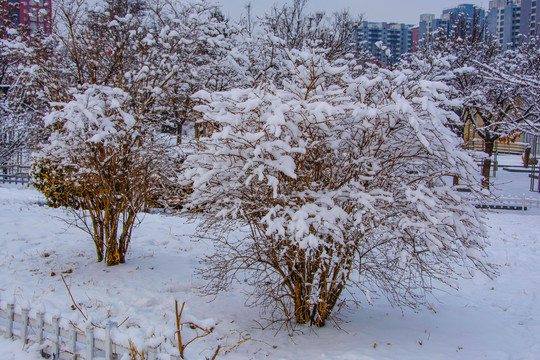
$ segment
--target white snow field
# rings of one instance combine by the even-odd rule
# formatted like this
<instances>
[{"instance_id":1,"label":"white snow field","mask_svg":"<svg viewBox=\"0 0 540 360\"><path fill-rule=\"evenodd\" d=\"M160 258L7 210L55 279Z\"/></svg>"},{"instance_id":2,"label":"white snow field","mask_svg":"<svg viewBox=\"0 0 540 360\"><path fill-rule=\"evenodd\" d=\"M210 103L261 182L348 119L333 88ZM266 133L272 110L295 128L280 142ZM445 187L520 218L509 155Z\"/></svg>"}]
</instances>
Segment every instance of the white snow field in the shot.
<instances>
[{"instance_id":1,"label":"white snow field","mask_svg":"<svg viewBox=\"0 0 540 360\"><path fill-rule=\"evenodd\" d=\"M526 211L493 211L488 214L490 246L487 250L491 262L500 265L500 276L492 280L479 273L474 279L460 280L460 290L437 291L432 301L433 308L417 312L392 308L382 296L371 306L364 299L360 308L341 309L339 327L333 324L321 329L299 328L300 332L291 337L285 330L261 329L260 309L247 307L243 288L238 285L214 298L202 297L196 288L203 284L193 274L200 256L210 249L210 244L196 241L196 224L180 217L157 214L145 214L139 227L135 229L126 263L112 268L96 262L95 249L88 235L62 221L66 211L43 206L45 199L35 190L18 186L0 184L0 307L5 308L8 302L15 301L17 312L22 306L45 310L46 317L57 313L63 318L84 326L82 316L77 310L72 310L72 301L60 276L63 272L74 299L93 323L102 323L108 318L122 325L113 333L118 339L131 337L136 345L142 346L144 337L153 334L172 338L174 334L174 299L186 303L183 319L205 326L215 325L215 331L207 337L193 342L186 350L186 359L205 359L220 344L223 349L217 359L416 359L540 359L540 209L532 208ZM529 179L526 173L510 173L501 169L497 174L497 194L540 199L540 194L529 192ZM23 342L0 339L0 359L39 359L34 347L23 349ZM506 156L498 158L500 164L519 164L519 157ZM186 328L183 336L191 337L194 331ZM171 346L164 346L165 351L177 354Z\"/></svg>"}]
</instances>

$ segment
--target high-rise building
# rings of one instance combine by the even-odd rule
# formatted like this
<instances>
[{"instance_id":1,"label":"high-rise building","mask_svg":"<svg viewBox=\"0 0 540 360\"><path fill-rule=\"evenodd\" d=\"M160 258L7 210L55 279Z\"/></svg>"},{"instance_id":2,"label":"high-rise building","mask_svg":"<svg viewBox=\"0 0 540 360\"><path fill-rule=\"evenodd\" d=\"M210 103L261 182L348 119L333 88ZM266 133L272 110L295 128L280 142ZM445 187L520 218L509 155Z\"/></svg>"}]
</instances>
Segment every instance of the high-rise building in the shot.
<instances>
[{"instance_id":1,"label":"high-rise building","mask_svg":"<svg viewBox=\"0 0 540 360\"><path fill-rule=\"evenodd\" d=\"M503 49L511 48L520 41L520 37L526 37L539 34L539 25L538 21L540 14L540 9L537 5L537 0L490 0L487 18L487 30L490 35L495 37L499 42Z\"/></svg>"},{"instance_id":2,"label":"high-rise building","mask_svg":"<svg viewBox=\"0 0 540 360\"><path fill-rule=\"evenodd\" d=\"M484 31L485 23L485 11L471 4L461 4L455 7L446 9L443 10L440 18L436 18L434 14L424 14L420 15L419 28L419 39L422 40L427 34L436 30L442 31L447 35L458 26L465 26L468 33L471 34L475 31Z\"/></svg>"},{"instance_id":3,"label":"high-rise building","mask_svg":"<svg viewBox=\"0 0 540 360\"><path fill-rule=\"evenodd\" d=\"M531 2L531 10L530 31L530 35L533 36L539 36L540 34L540 6L536 4L539 2L535 0Z\"/></svg>"},{"instance_id":4,"label":"high-rise building","mask_svg":"<svg viewBox=\"0 0 540 360\"><path fill-rule=\"evenodd\" d=\"M415 26L411 29L412 31L412 47L411 51L414 52L418 51L419 39L419 26Z\"/></svg>"},{"instance_id":5,"label":"high-rise building","mask_svg":"<svg viewBox=\"0 0 540 360\"><path fill-rule=\"evenodd\" d=\"M381 22L364 22L361 27L357 28L356 33L356 39L357 49L363 48L369 50L374 57L379 60L381 64L387 65L392 64L398 61L402 54L407 53L412 51L413 43L413 25Z\"/></svg>"},{"instance_id":6,"label":"high-rise building","mask_svg":"<svg viewBox=\"0 0 540 360\"><path fill-rule=\"evenodd\" d=\"M445 31L443 32L448 33L450 28L450 23L447 15L446 19L439 18L435 18L435 14L420 14L419 31L419 38L422 39L429 33L438 30Z\"/></svg>"},{"instance_id":7,"label":"high-rise building","mask_svg":"<svg viewBox=\"0 0 540 360\"><path fill-rule=\"evenodd\" d=\"M2 16L19 25L27 25L31 31L35 32L39 30L47 34L51 34L52 18L52 0L7 0L2 3Z\"/></svg>"},{"instance_id":8,"label":"high-rise building","mask_svg":"<svg viewBox=\"0 0 540 360\"><path fill-rule=\"evenodd\" d=\"M476 31L481 31L483 34L485 22L485 10L476 6L472 4L461 4L453 8L444 9L441 16L442 19L447 19L451 27L452 26L461 26L460 21L463 21L463 23L466 27L466 31L470 34L472 34Z\"/></svg>"}]
</instances>

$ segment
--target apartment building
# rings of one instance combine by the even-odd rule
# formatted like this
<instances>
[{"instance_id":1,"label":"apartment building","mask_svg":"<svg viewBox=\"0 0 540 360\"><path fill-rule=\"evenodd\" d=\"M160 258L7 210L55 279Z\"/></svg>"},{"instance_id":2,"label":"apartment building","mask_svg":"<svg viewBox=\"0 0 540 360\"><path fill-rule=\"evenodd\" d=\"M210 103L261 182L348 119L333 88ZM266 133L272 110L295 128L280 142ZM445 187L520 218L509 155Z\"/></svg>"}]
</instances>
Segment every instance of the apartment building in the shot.
<instances>
[{"instance_id":1,"label":"apartment building","mask_svg":"<svg viewBox=\"0 0 540 360\"><path fill-rule=\"evenodd\" d=\"M535 1L531 1L531 10L530 31L530 35L533 36L540 36L540 7L537 0L533 0Z\"/></svg>"},{"instance_id":2,"label":"apartment building","mask_svg":"<svg viewBox=\"0 0 540 360\"><path fill-rule=\"evenodd\" d=\"M540 9L537 4L537 0L490 0L487 18L487 33L498 40L503 49L511 48L520 41L520 37L526 37L540 34L538 20L540 17Z\"/></svg>"},{"instance_id":3,"label":"apartment building","mask_svg":"<svg viewBox=\"0 0 540 360\"><path fill-rule=\"evenodd\" d=\"M356 41L357 51L361 48L366 49L383 65L388 65L396 63L402 55L412 51L413 45L413 25L381 22L364 22L361 27L357 28L356 33Z\"/></svg>"},{"instance_id":4,"label":"apartment building","mask_svg":"<svg viewBox=\"0 0 540 360\"><path fill-rule=\"evenodd\" d=\"M424 39L427 34L436 30L442 31L447 34L454 30L458 26L466 26L464 30L471 34L475 31L484 31L485 23L485 10L477 7L471 4L461 4L455 7L442 10L441 18L436 18L434 14L424 14L420 15L419 24L419 40Z\"/></svg>"}]
</instances>

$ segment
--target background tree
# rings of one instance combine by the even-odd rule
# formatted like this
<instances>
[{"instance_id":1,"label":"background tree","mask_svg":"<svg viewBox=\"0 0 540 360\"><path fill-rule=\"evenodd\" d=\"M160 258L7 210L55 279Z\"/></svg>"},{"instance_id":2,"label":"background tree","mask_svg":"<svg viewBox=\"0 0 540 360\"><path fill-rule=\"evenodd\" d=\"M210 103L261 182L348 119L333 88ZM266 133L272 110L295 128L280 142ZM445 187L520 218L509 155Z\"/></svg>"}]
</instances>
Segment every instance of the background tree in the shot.
<instances>
[{"instance_id":1,"label":"background tree","mask_svg":"<svg viewBox=\"0 0 540 360\"><path fill-rule=\"evenodd\" d=\"M8 172L8 164L12 165L24 157L28 157L29 153L40 140L41 130L40 118L48 106L38 97L32 83L31 69L21 69L19 65L31 50L28 44L33 39L43 39L42 34L31 34L27 26L17 26L15 20L15 11L19 9L12 2L0 1L0 138L0 168L4 172Z\"/></svg>"},{"instance_id":2,"label":"background tree","mask_svg":"<svg viewBox=\"0 0 540 360\"><path fill-rule=\"evenodd\" d=\"M7 75L7 71L14 61L9 56L9 52L5 47L4 41L17 33L16 28L16 15L15 11L18 9L15 4L5 0L0 0L0 85L4 85L8 84Z\"/></svg>"},{"instance_id":3,"label":"background tree","mask_svg":"<svg viewBox=\"0 0 540 360\"><path fill-rule=\"evenodd\" d=\"M36 158L38 162L36 171L42 172L46 169L57 169L66 175L64 189L80 189L72 195L74 205L81 207L74 212L95 241L99 261L104 259L109 266L124 262L132 230L139 211L157 199L156 181L160 181L161 195L169 193L180 153L168 151L169 145L157 136L165 126L173 124L179 141L183 122L192 119L190 94L200 88L218 89L223 85L213 68L220 66L219 57L227 45L226 36L227 25L215 6L205 2L187 3L148 1L105 0L102 5L87 9L84 1L68 2L59 6L53 35L44 41L29 44L33 50L25 54L23 68L33 69L34 87L41 97L55 106L49 117L51 136ZM135 124L126 124L124 114L128 114ZM83 116L86 111L93 115L88 119ZM62 148L54 148L59 143L68 144Z\"/></svg>"},{"instance_id":4,"label":"background tree","mask_svg":"<svg viewBox=\"0 0 540 360\"><path fill-rule=\"evenodd\" d=\"M229 81L229 87L251 87L265 81L270 81L278 83L286 79L290 75L281 65L286 59L283 50L299 50L310 48L322 53L329 59L335 60L349 56L354 49L351 43L355 30L362 21L361 16L353 17L348 11L344 10L328 15L322 12L316 13L308 13L304 10L308 0L296 0L281 7L275 5L262 18L254 18L249 3L246 9L246 13L238 25L240 30L232 35L232 50L228 55L229 65L236 77L233 81ZM360 57L364 60L365 54L361 52Z\"/></svg>"},{"instance_id":5,"label":"background tree","mask_svg":"<svg viewBox=\"0 0 540 360\"><path fill-rule=\"evenodd\" d=\"M37 99L31 96L32 92L25 86L23 78L19 78L16 82L10 84L9 88L6 86L7 93L0 92L0 168L4 172L8 172L9 165L13 165L17 158L28 157L30 152L42 139L42 130L41 119L44 109L44 105Z\"/></svg>"},{"instance_id":6,"label":"background tree","mask_svg":"<svg viewBox=\"0 0 540 360\"><path fill-rule=\"evenodd\" d=\"M283 40L286 48L291 49L301 50L306 47L312 47L320 49L326 49L328 58L333 59L339 58L352 50L351 42L355 31L361 24L362 20L361 16L352 16L348 10L342 10L327 16L324 12L312 13L306 13L305 8L309 0L293 0L291 4L284 4L281 8L276 5L260 20L268 27L272 34Z\"/></svg>"},{"instance_id":7,"label":"background tree","mask_svg":"<svg viewBox=\"0 0 540 360\"><path fill-rule=\"evenodd\" d=\"M49 41L33 44L33 52L26 57L27 66L37 66L39 70L36 77L37 84L48 101L67 101L70 97L70 88L91 84L120 87L132 96L134 110L145 115L144 119L158 127L168 125L175 129L180 140L183 121L192 120L190 94L202 88L221 90L224 82L215 69L225 68L219 73L224 77L230 75L220 59L225 56L228 45L226 37L229 28L216 6L206 2L186 3L187 2L106 0L102 7L88 8L84 1L62 3L58 5L53 33Z\"/></svg>"},{"instance_id":8,"label":"background tree","mask_svg":"<svg viewBox=\"0 0 540 360\"><path fill-rule=\"evenodd\" d=\"M480 62L475 62L483 76L498 86L512 90L518 100L514 103L516 107L515 112L519 120L516 124L517 127L516 132L533 134L540 134L540 86L540 75L538 71L540 67L540 56L539 39L535 37L522 39L515 50L508 50L504 52L498 57L497 61L491 64L487 64Z\"/></svg>"},{"instance_id":9,"label":"background tree","mask_svg":"<svg viewBox=\"0 0 540 360\"><path fill-rule=\"evenodd\" d=\"M344 294L353 287L367 291L382 291L393 303L415 307L422 303L432 288L434 280L449 284L466 269L477 268L488 274L493 273L482 257L481 216L445 183L445 178L458 174L475 190L474 162L460 147L460 140L444 125L454 114L444 109L448 87L424 80L411 71L389 71L367 66L354 78L346 67L327 62L323 54L291 51L282 65L289 73L287 80L278 84L263 82L256 87L213 93L201 92L196 95L206 103L198 108L205 121L216 124L214 134L195 143L196 153L187 157L185 176L193 185L191 206L209 212L205 227L215 239L216 252L207 257L200 272L209 282L208 292L222 291L234 280L246 281L253 286L254 300L270 312L273 317L297 323L323 326L344 299ZM241 235L229 233L238 228L238 223L247 226Z\"/></svg>"},{"instance_id":10,"label":"background tree","mask_svg":"<svg viewBox=\"0 0 540 360\"><path fill-rule=\"evenodd\" d=\"M502 61L506 55L501 50L497 42L491 38L484 39L483 34L477 23L471 25L461 24L448 36L443 33L436 33L425 43L422 52L419 56L424 60L447 58L450 74L446 76L446 83L455 90L462 103L461 107L454 110L460 115L461 125L455 128L459 132L466 123L473 127L475 132L483 141L483 150L486 154L482 166L483 186L489 188L491 157L494 153L496 141L501 138L514 136L519 129L523 118L523 114L520 109L523 101L521 94L523 89L519 87L502 86L484 73L481 68L494 66ZM470 31L471 26L477 30Z\"/></svg>"},{"instance_id":11,"label":"background tree","mask_svg":"<svg viewBox=\"0 0 540 360\"><path fill-rule=\"evenodd\" d=\"M195 104L190 95L201 89L207 89L211 91L223 90L237 81L237 72L231 65L229 60L232 38L237 31L222 14L218 6L210 2L198 2L156 1L150 2L152 15L155 19L155 26L162 31L168 31L175 36L170 43L164 43L161 49L156 53L157 59L169 58L166 60L173 66L168 74L175 73L163 89L165 97L160 107L161 111L167 115L167 124L176 130L179 142L181 141L182 127L186 122L194 123L196 119L192 109Z\"/></svg>"}]
</instances>

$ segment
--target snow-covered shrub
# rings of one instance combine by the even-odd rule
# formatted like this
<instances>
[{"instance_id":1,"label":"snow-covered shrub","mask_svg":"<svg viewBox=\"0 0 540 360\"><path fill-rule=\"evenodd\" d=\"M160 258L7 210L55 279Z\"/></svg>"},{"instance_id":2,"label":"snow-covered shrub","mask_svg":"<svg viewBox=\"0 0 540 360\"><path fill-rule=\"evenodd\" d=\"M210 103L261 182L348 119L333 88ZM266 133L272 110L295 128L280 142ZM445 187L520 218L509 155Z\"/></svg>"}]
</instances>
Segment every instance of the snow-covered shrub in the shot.
<instances>
[{"instance_id":1,"label":"snow-covered shrub","mask_svg":"<svg viewBox=\"0 0 540 360\"><path fill-rule=\"evenodd\" d=\"M94 85L88 87L84 93L75 93L72 102L53 104L59 109L46 116L46 125L53 129L48 142L35 156L38 164L45 162L61 170L67 186L79 190L69 194L80 208L74 210L79 221L79 226L88 232L92 237L96 246L98 261L106 260L107 265L113 265L124 262L131 236L132 230L137 221L137 215L154 195L163 171L163 164L168 158L164 153L166 146L137 114L128 113L125 109L130 107L130 96L120 89Z\"/></svg>"},{"instance_id":2,"label":"snow-covered shrub","mask_svg":"<svg viewBox=\"0 0 540 360\"><path fill-rule=\"evenodd\" d=\"M286 320L323 326L334 310L346 299L343 294L354 286L365 292L380 291L396 304L414 306L421 304L432 287L432 280L451 284L453 278L473 268L492 273L483 258L482 221L475 209L446 183L447 178L457 175L474 188L476 167L472 158L460 148L461 142L444 124L453 113L444 110L447 87L440 83L424 80L412 71L392 71L366 67L354 78L346 65L338 67L314 53L293 51L283 65L290 75L278 86L265 82L256 87L215 93L199 92L196 96L206 103L198 107L205 121L215 124L213 135L198 140L196 151L186 159L185 177L192 182L191 206L203 209L210 214L206 227L216 241L216 252L205 259L200 272L209 282L208 292L223 290L235 279L249 282L253 287L253 298L276 318L283 315ZM247 226L238 232L239 224Z\"/></svg>"}]
</instances>

